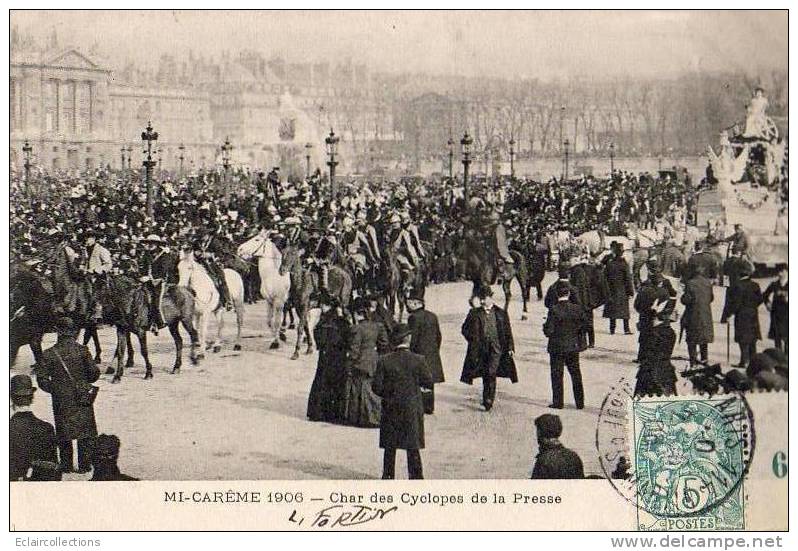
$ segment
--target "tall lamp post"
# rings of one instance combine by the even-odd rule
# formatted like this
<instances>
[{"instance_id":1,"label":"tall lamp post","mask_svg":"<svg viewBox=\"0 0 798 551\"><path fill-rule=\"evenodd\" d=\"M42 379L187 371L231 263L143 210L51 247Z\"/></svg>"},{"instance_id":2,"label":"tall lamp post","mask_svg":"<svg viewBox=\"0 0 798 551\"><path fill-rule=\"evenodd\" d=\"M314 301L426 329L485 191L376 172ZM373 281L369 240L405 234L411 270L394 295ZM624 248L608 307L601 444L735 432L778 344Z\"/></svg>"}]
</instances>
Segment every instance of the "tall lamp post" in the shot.
<instances>
[{"instance_id":1,"label":"tall lamp post","mask_svg":"<svg viewBox=\"0 0 798 551\"><path fill-rule=\"evenodd\" d=\"M453 148L454 143L451 137L447 141L448 148L449 166L448 164L449 174L449 178L450 184L453 180L453 159L454 155Z\"/></svg>"},{"instance_id":2,"label":"tall lamp post","mask_svg":"<svg viewBox=\"0 0 798 551\"><path fill-rule=\"evenodd\" d=\"M123 174L126 168L126 162L125 157L126 149L124 145L123 145L120 150L121 156L121 170Z\"/></svg>"},{"instance_id":3,"label":"tall lamp post","mask_svg":"<svg viewBox=\"0 0 798 551\"><path fill-rule=\"evenodd\" d=\"M221 147L223 168L223 190L224 202L227 206L229 202L229 189L228 174L230 166L230 155L233 148L229 141L229 137L225 141Z\"/></svg>"},{"instance_id":4,"label":"tall lamp post","mask_svg":"<svg viewBox=\"0 0 798 551\"><path fill-rule=\"evenodd\" d=\"M181 143L178 148L179 152L179 158L178 156L179 164L179 175L182 179L183 172L184 162L185 157L184 156L185 146Z\"/></svg>"},{"instance_id":5,"label":"tall lamp post","mask_svg":"<svg viewBox=\"0 0 798 551\"><path fill-rule=\"evenodd\" d=\"M609 146L610 164L611 171L611 175L614 174L614 154L615 146L614 142L610 142Z\"/></svg>"},{"instance_id":6,"label":"tall lamp post","mask_svg":"<svg viewBox=\"0 0 798 551\"><path fill-rule=\"evenodd\" d=\"M469 166L471 163L471 157L473 140L466 131L460 142L461 147L463 170L464 194L465 206L467 211L469 205L469 182L468 178Z\"/></svg>"},{"instance_id":7,"label":"tall lamp post","mask_svg":"<svg viewBox=\"0 0 798 551\"><path fill-rule=\"evenodd\" d=\"M515 149L514 151L515 142L513 137L510 138L509 145L510 167L510 174L511 178L515 179L515 172L514 163Z\"/></svg>"},{"instance_id":8,"label":"tall lamp post","mask_svg":"<svg viewBox=\"0 0 798 551\"><path fill-rule=\"evenodd\" d=\"M570 144L569 139L568 141L567 137L563 143L564 149L564 181L567 181L568 177L569 159L569 151L568 151Z\"/></svg>"},{"instance_id":9,"label":"tall lamp post","mask_svg":"<svg viewBox=\"0 0 798 551\"><path fill-rule=\"evenodd\" d=\"M29 195L31 191L30 186L30 171L31 165L30 161L33 148L26 139L23 145L22 150L24 154L25 159L24 163L25 181L26 191Z\"/></svg>"},{"instance_id":10,"label":"tall lamp post","mask_svg":"<svg viewBox=\"0 0 798 551\"><path fill-rule=\"evenodd\" d=\"M313 146L310 142L305 144L306 158L306 179L309 180L311 174L310 170L311 152Z\"/></svg>"},{"instance_id":11,"label":"tall lamp post","mask_svg":"<svg viewBox=\"0 0 798 551\"><path fill-rule=\"evenodd\" d=\"M325 139L326 148L329 159L327 162L329 169L329 174L331 193L331 199L335 199L337 196L337 188L335 180L335 169L339 162L335 160L335 158L337 151L337 146L339 142L339 137L335 136L333 129L331 128L330 134Z\"/></svg>"},{"instance_id":12,"label":"tall lamp post","mask_svg":"<svg viewBox=\"0 0 798 551\"><path fill-rule=\"evenodd\" d=\"M132 170L132 150L133 152L132 146L128 145L127 150L128 155L127 159L128 163L128 171Z\"/></svg>"},{"instance_id":13,"label":"tall lamp post","mask_svg":"<svg viewBox=\"0 0 798 551\"><path fill-rule=\"evenodd\" d=\"M152 159L153 148L152 150L153 142L158 141L158 133L152 129L151 122L149 122L145 130L141 135L142 141L146 142L147 146L146 152L147 156L143 163L145 170L146 185L147 213L150 218L154 218L154 192L152 178L152 170L155 166L157 162Z\"/></svg>"}]
</instances>

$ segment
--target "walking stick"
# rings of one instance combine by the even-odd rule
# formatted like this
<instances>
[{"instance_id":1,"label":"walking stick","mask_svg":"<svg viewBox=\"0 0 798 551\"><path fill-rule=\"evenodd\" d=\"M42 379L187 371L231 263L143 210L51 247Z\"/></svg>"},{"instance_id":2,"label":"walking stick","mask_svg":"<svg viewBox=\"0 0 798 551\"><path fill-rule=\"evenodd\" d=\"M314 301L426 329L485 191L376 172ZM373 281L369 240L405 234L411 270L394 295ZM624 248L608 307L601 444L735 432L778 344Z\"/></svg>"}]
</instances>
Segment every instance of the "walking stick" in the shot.
<instances>
[{"instance_id":1,"label":"walking stick","mask_svg":"<svg viewBox=\"0 0 798 551\"><path fill-rule=\"evenodd\" d=\"M726 330L727 336L727 344L726 348L727 356L727 364L731 365L730 364L730 326L728 322L728 320L726 324L727 332Z\"/></svg>"}]
</instances>

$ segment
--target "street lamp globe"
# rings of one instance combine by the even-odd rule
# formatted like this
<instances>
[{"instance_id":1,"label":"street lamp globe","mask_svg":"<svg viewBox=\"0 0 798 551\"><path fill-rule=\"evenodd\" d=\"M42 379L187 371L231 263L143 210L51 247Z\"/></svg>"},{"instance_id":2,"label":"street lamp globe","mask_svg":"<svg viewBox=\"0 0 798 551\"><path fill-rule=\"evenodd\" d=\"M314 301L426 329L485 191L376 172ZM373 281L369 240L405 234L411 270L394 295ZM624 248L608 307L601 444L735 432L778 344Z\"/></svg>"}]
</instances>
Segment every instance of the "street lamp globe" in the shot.
<instances>
[{"instance_id":1,"label":"street lamp globe","mask_svg":"<svg viewBox=\"0 0 798 551\"><path fill-rule=\"evenodd\" d=\"M337 145L339 141L339 137L335 135L333 130L331 129L330 133L325 139L325 143L328 156L333 157L337 154Z\"/></svg>"},{"instance_id":2,"label":"street lamp globe","mask_svg":"<svg viewBox=\"0 0 798 551\"><path fill-rule=\"evenodd\" d=\"M466 158L471 155L472 150L473 140L469 134L466 131L463 137L460 142L461 146L461 151L464 158Z\"/></svg>"}]
</instances>

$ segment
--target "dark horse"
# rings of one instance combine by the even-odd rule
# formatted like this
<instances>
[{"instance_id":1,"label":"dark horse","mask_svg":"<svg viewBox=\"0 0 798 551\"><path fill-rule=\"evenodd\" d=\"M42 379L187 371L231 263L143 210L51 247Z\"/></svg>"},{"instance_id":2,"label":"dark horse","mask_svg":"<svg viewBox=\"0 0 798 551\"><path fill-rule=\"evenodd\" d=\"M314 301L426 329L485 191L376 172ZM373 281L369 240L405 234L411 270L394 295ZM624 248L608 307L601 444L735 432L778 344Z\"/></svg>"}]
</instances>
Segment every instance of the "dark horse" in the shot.
<instances>
[{"instance_id":1,"label":"dark horse","mask_svg":"<svg viewBox=\"0 0 798 551\"><path fill-rule=\"evenodd\" d=\"M118 382L124 374L124 369L133 367L133 350L130 335L135 334L139 341L142 355L145 361L145 379L153 378L152 367L148 357L147 342L147 332L154 322L153 316L158 316L169 330L175 344L176 356L172 373L179 373L182 366L183 339L178 328L182 325L191 338L191 361L196 364L196 355L199 344L197 333L193 325L194 298L190 290L176 286L177 254L164 252L155 256L151 265L151 271L158 283L143 283L124 276L105 276L98 280L97 294L103 307L103 314L106 321L116 327L118 340L116 352L117 368L108 367L107 374L114 374L113 382Z\"/></svg>"},{"instance_id":2,"label":"dark horse","mask_svg":"<svg viewBox=\"0 0 798 551\"><path fill-rule=\"evenodd\" d=\"M303 336L307 341L306 355L312 353L313 347L313 342L308 322L308 313L311 308L311 298L318 295L321 286L318 274L312 270L302 266L301 250L294 246L288 246L282 252L282 261L278 271L280 275L288 273L290 277L289 301L297 313L297 338L294 352L290 359L297 359ZM344 311L348 308L352 294L352 280L348 272L339 266L331 266L326 271L327 282L325 286L325 291L329 296L336 298Z\"/></svg>"},{"instance_id":3,"label":"dark horse","mask_svg":"<svg viewBox=\"0 0 798 551\"><path fill-rule=\"evenodd\" d=\"M514 264L505 264L499 260L497 252L494 247L488 246L485 240L471 232L464 240L461 253L466 263L466 277L473 282L472 294L476 294L479 288L485 286L490 286L499 281L502 287L505 298L504 310L508 312L512 295L511 286L513 279L517 279L520 287L523 304L523 312L521 319L526 321L531 285L531 280L527 264L522 254L512 249L509 253L513 259Z\"/></svg>"},{"instance_id":4,"label":"dark horse","mask_svg":"<svg viewBox=\"0 0 798 551\"><path fill-rule=\"evenodd\" d=\"M408 271L402 270L399 262L397 253L389 244L384 255L385 288L385 293L388 310L394 317L398 308L398 320L401 322L406 306L405 302L407 294L413 290L417 290L423 298L426 289L427 277L427 270L421 261L419 266Z\"/></svg>"},{"instance_id":5,"label":"dark horse","mask_svg":"<svg viewBox=\"0 0 798 551\"><path fill-rule=\"evenodd\" d=\"M37 273L23 263L13 263L10 268L10 325L9 329L10 363L14 364L20 347L30 345L36 363L41 359L43 335L55 331L55 323L60 316L71 317L77 326L84 329L86 333L86 341L92 335L96 336L96 324L92 318L88 300L84 296L82 308L64 312L64 299L55 293L51 280ZM100 353L99 340L95 339L96 349L95 360L99 362Z\"/></svg>"}]
</instances>

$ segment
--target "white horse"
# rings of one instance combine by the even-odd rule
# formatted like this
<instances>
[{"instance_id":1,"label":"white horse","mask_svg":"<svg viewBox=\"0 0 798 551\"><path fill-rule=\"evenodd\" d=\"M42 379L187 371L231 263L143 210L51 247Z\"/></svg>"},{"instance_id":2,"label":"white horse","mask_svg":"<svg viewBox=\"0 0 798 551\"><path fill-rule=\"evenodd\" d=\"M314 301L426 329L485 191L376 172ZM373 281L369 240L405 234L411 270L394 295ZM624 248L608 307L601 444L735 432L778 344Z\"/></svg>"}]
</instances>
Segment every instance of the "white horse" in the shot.
<instances>
[{"instance_id":1,"label":"white horse","mask_svg":"<svg viewBox=\"0 0 798 551\"><path fill-rule=\"evenodd\" d=\"M195 295L194 326L198 334L198 346L202 347L207 343L208 331L208 324L211 317L215 316L217 321L217 332L212 342L208 344L208 348L212 348L214 352L218 352L221 348L220 342L224 325L224 307L221 303L219 293L213 281L205 269L194 257L193 252L187 252L182 257L177 266L179 277L178 285L190 288ZM244 287L241 275L231 269L224 269L224 276L233 304L237 321L237 331L234 350L241 350L240 344L244 313ZM201 348L196 360L204 359L204 354Z\"/></svg>"},{"instance_id":2,"label":"white horse","mask_svg":"<svg viewBox=\"0 0 798 551\"><path fill-rule=\"evenodd\" d=\"M286 273L281 275L279 269L282 263L282 254L266 232L262 232L240 246L237 251L239 256L246 260L254 257L258 258L258 268L261 281L260 293L267 305L267 323L272 333L273 340L269 349L278 349L279 345L283 309L289 297L290 285L290 275Z\"/></svg>"}]
</instances>

